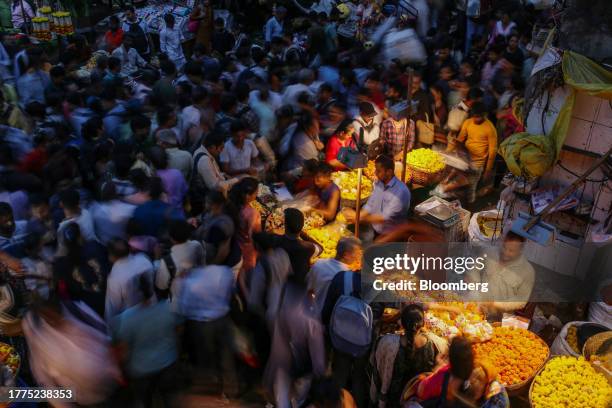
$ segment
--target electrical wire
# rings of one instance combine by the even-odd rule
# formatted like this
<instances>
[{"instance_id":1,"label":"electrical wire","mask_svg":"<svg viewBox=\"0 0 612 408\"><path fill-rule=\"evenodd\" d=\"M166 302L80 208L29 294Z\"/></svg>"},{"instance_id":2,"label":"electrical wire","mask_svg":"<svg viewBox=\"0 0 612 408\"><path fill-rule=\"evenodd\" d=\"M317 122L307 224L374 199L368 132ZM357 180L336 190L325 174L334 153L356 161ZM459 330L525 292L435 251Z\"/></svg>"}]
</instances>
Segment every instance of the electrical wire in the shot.
<instances>
[{"instance_id":1,"label":"electrical wire","mask_svg":"<svg viewBox=\"0 0 612 408\"><path fill-rule=\"evenodd\" d=\"M582 176L574 172L566 167L565 167L560 161L556 163L560 168L572 175L578 178ZM587 178L583 181L594 183L605 183L611 179L607 176L606 175L603 179L597 180Z\"/></svg>"}]
</instances>

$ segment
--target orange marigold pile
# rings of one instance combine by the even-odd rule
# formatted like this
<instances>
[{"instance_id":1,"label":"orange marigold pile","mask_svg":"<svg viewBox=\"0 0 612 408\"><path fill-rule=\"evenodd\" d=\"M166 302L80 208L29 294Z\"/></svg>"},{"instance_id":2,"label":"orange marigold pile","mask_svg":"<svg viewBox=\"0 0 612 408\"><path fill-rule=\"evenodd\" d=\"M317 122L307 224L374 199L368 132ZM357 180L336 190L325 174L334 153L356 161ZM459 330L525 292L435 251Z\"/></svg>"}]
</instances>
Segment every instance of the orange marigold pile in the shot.
<instances>
[{"instance_id":1,"label":"orange marigold pile","mask_svg":"<svg viewBox=\"0 0 612 408\"><path fill-rule=\"evenodd\" d=\"M481 343L474 344L473 347L476 359L483 360L488 360L492 365L496 367L499 373L500 381L505 385L512 385L520 383L530 378L542 365L545 361L548 355L548 347L537 335L525 329L508 327L495 327L492 338L488 341Z\"/></svg>"}]
</instances>

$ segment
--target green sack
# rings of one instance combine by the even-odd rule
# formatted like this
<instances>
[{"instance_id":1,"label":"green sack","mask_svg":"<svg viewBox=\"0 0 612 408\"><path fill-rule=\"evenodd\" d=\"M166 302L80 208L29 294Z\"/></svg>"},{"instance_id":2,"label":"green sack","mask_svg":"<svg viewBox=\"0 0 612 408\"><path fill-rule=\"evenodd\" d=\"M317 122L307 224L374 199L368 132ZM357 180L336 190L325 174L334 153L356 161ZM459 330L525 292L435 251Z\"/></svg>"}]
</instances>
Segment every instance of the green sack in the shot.
<instances>
[{"instance_id":1,"label":"green sack","mask_svg":"<svg viewBox=\"0 0 612 408\"><path fill-rule=\"evenodd\" d=\"M513 135L506 139L499 147L499 153L504 159L510 171L515 175L530 178L541 177L554 163L556 154L551 138L543 135L532 135L526 132L522 132Z\"/></svg>"}]
</instances>

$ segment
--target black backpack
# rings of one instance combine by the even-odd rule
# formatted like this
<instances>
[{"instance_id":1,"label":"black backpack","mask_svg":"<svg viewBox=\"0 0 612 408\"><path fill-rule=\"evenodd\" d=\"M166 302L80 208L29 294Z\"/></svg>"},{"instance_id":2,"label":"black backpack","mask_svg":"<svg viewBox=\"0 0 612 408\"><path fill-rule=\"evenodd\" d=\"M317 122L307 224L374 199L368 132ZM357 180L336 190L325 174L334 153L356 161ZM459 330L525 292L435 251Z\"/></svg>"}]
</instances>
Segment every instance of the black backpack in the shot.
<instances>
[{"instance_id":1,"label":"black backpack","mask_svg":"<svg viewBox=\"0 0 612 408\"><path fill-rule=\"evenodd\" d=\"M142 28L138 22L133 22L135 23L128 22L129 29L127 33L133 40L133 46L141 55L146 53L148 49L148 41L145 33Z\"/></svg>"}]
</instances>

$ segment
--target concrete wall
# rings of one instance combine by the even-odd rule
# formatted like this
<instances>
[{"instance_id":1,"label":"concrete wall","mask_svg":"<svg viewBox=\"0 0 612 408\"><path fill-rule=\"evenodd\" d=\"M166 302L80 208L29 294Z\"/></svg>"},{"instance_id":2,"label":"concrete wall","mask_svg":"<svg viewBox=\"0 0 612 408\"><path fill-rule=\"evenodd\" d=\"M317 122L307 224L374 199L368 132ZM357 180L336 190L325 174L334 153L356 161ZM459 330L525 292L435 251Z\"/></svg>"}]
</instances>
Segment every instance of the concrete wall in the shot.
<instances>
[{"instance_id":1,"label":"concrete wall","mask_svg":"<svg viewBox=\"0 0 612 408\"><path fill-rule=\"evenodd\" d=\"M565 140L565 145L573 147L590 152L601 154L605 153L612 144L612 109L609 101L590 96L584 93L578 93L568 133ZM543 110L546 105L546 97L534 106L527 120L527 131L534 134L548 133L558 115L560 109L567 95L567 89L560 88L553 93L545 114ZM594 208L591 215L593 219L601 221L606 217L612 207L612 190L599 183L586 182L584 188L584 197L594 202ZM578 174L582 174L595 160L591 157L583 154L566 151L561 151L560 162L567 168ZM541 183L545 185L556 184L569 185L577 178L556 165L552 170L541 179ZM597 180L603 178L601 170L597 170L588 178ZM544 129L541 128L544 121Z\"/></svg>"},{"instance_id":2,"label":"concrete wall","mask_svg":"<svg viewBox=\"0 0 612 408\"><path fill-rule=\"evenodd\" d=\"M578 92L568 133L564 144L584 151L603 154L612 146L612 108L609 101ZM530 242L526 248L526 256L533 262L569 276L576 276L580 274L578 266L590 262L592 255L591 248L584 248L581 241L558 240L552 246L546 247ZM527 131L533 134L548 133L555 121L568 93L567 89L559 88L551 96L548 104L545 96L540 102L535 104L527 120ZM586 182L578 191L583 195L583 199L594 202L591 218L596 221L603 221L612 209L612 181L607 186L602 183ZM585 154L562 150L559 159L563 166L578 174L582 174L596 159ZM539 180L542 186L553 185L569 186L576 178L557 165ZM589 178L594 180L603 179L603 173L597 169Z\"/></svg>"},{"instance_id":3,"label":"concrete wall","mask_svg":"<svg viewBox=\"0 0 612 408\"><path fill-rule=\"evenodd\" d=\"M563 49L569 49L579 53L599 62L606 60L609 62L612 57L612 1L608 0L568 0L566 4L570 6L562 15L559 36L559 42L558 46Z\"/></svg>"}]
</instances>

